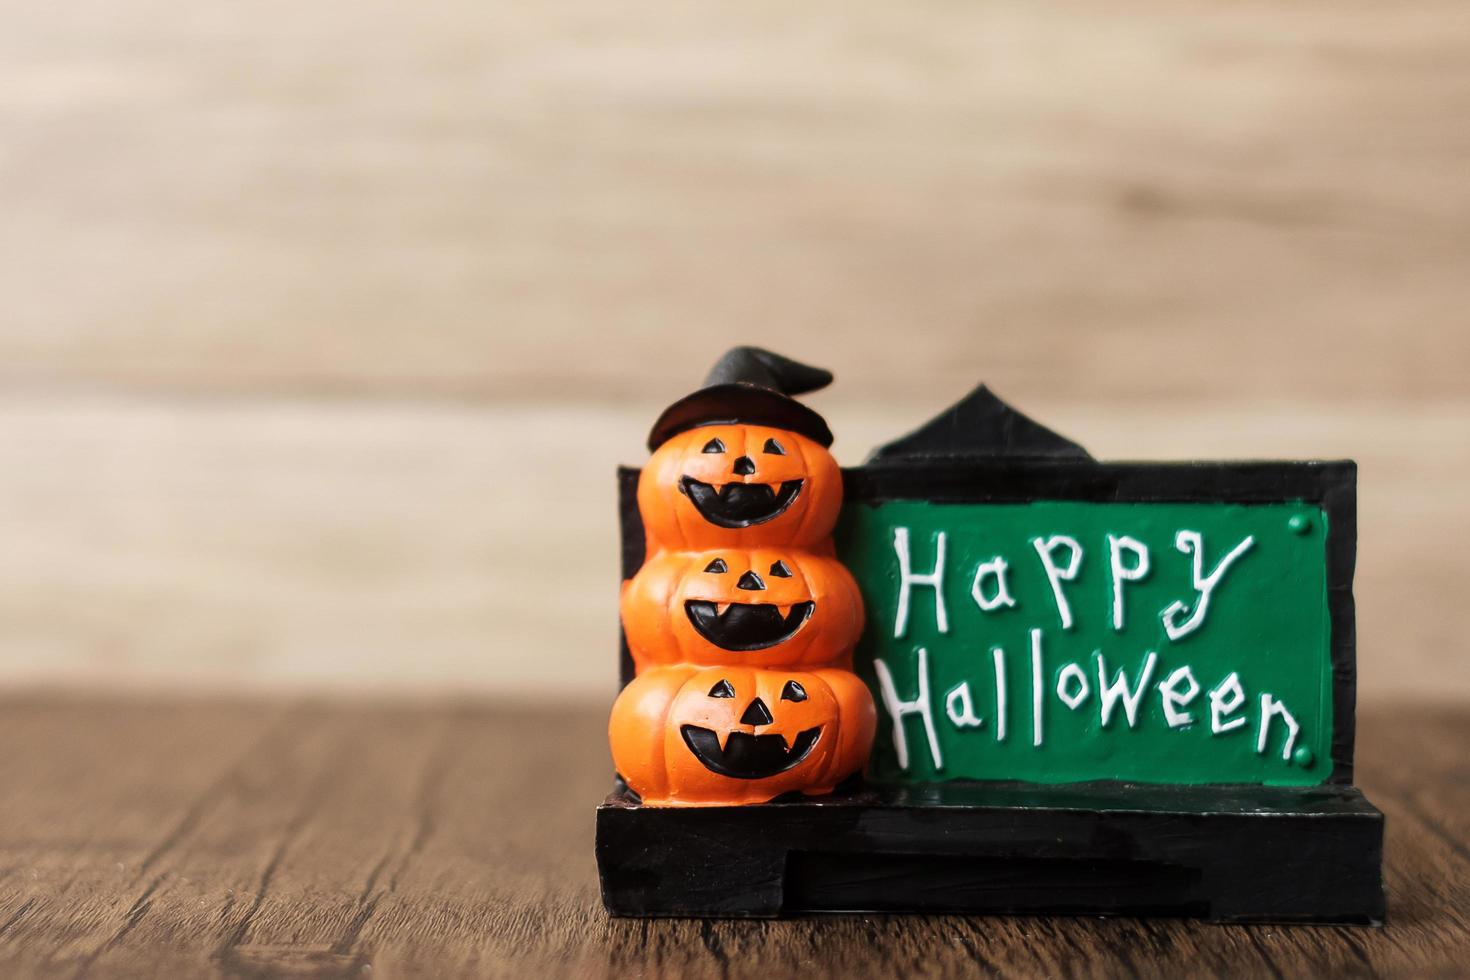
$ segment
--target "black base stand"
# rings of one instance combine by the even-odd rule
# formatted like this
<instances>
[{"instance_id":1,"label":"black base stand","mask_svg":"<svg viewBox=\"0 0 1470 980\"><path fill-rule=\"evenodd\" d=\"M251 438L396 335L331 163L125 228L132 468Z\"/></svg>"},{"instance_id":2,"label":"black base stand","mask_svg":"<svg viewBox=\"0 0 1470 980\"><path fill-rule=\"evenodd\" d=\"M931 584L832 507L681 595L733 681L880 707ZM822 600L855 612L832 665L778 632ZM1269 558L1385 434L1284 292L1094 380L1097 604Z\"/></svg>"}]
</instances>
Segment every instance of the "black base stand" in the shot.
<instances>
[{"instance_id":1,"label":"black base stand","mask_svg":"<svg viewBox=\"0 0 1470 980\"><path fill-rule=\"evenodd\" d=\"M751 807L651 808L617 792L598 808L596 847L605 905L612 914L626 916L771 917L812 912L902 912L1169 915L1228 922L1300 922L1382 924L1385 912L1381 875L1383 816L1356 788L1197 787L1088 784L1060 787L1013 784L938 784L915 789L868 790L812 801L779 802Z\"/></svg>"}]
</instances>

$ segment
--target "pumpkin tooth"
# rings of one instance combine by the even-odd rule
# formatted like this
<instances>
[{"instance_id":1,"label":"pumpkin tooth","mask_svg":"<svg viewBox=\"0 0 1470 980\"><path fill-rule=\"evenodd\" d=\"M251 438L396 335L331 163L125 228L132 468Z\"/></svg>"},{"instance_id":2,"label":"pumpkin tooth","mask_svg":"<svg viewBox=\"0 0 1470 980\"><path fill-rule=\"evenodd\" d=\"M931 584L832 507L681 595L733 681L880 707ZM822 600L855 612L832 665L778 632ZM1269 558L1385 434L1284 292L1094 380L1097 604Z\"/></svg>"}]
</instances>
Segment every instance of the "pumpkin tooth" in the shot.
<instances>
[{"instance_id":1,"label":"pumpkin tooth","mask_svg":"<svg viewBox=\"0 0 1470 980\"><path fill-rule=\"evenodd\" d=\"M721 602L716 604L716 612L717 616L723 616L724 614L733 604L732 602Z\"/></svg>"}]
</instances>

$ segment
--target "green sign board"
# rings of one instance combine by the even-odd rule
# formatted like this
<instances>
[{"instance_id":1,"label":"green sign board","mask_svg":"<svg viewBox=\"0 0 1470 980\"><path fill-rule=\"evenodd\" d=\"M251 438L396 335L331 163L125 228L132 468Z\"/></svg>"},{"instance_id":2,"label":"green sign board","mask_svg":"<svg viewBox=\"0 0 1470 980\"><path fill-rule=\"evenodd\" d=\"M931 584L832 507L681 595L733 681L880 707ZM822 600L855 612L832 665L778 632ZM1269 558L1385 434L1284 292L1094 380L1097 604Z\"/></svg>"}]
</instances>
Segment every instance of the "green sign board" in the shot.
<instances>
[{"instance_id":1,"label":"green sign board","mask_svg":"<svg viewBox=\"0 0 1470 980\"><path fill-rule=\"evenodd\" d=\"M923 783L960 779L1062 783L1097 780L1186 784L1311 785L1333 776L1334 688L1328 510L1309 500L1177 500L1047 499L1001 502L966 499L951 488L937 496L851 493L836 535L839 555L860 582L868 621L854 660L878 704L879 730L868 777L877 783Z\"/></svg>"}]
</instances>

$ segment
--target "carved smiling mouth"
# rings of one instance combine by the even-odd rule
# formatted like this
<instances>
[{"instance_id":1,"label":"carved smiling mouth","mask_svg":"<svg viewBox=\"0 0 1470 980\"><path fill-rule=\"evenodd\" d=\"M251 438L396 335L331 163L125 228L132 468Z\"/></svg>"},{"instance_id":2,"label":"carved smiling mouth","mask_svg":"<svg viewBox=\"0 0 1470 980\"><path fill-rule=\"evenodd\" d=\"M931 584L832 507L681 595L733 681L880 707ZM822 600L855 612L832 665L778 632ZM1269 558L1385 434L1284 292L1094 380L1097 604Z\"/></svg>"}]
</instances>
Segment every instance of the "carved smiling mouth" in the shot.
<instances>
[{"instance_id":1,"label":"carved smiling mouth","mask_svg":"<svg viewBox=\"0 0 1470 980\"><path fill-rule=\"evenodd\" d=\"M738 652L749 652L769 648L785 641L794 635L812 615L815 603L810 600L794 603L784 616L777 605L730 603L722 613L717 602L704 600L686 600L685 606L686 615L698 633L708 641L723 649Z\"/></svg>"},{"instance_id":2,"label":"carved smiling mouth","mask_svg":"<svg viewBox=\"0 0 1470 980\"><path fill-rule=\"evenodd\" d=\"M684 475L679 487L690 499L696 509L705 520L719 527L733 529L744 528L770 521L785 511L801 492L804 481L800 479L783 481L777 490L768 484L731 482L717 490L711 485Z\"/></svg>"},{"instance_id":3,"label":"carved smiling mouth","mask_svg":"<svg viewBox=\"0 0 1470 980\"><path fill-rule=\"evenodd\" d=\"M686 745L703 766L718 774L739 779L759 779L779 774L796 766L808 755L819 739L821 725L802 731L788 747L785 738L778 734L756 735L738 731L729 733L723 748L715 731L705 728L686 724L680 728Z\"/></svg>"}]
</instances>

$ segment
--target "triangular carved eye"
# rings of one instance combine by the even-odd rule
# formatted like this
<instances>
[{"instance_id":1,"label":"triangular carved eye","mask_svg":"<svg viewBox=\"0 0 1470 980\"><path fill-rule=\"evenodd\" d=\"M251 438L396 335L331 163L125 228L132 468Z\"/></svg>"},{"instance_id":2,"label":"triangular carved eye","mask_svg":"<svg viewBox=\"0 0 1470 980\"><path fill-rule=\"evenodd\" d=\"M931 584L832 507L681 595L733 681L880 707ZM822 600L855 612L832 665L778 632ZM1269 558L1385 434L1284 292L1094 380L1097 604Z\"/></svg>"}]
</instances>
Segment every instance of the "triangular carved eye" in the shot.
<instances>
[{"instance_id":1,"label":"triangular carved eye","mask_svg":"<svg viewBox=\"0 0 1470 980\"><path fill-rule=\"evenodd\" d=\"M712 438L703 446L702 453L709 454L720 454L725 452L726 448L723 442L718 438Z\"/></svg>"},{"instance_id":2,"label":"triangular carved eye","mask_svg":"<svg viewBox=\"0 0 1470 980\"><path fill-rule=\"evenodd\" d=\"M802 702L807 700L808 695L801 684L793 680L788 680L783 688L781 695L781 699L785 701Z\"/></svg>"},{"instance_id":3,"label":"triangular carved eye","mask_svg":"<svg viewBox=\"0 0 1470 980\"><path fill-rule=\"evenodd\" d=\"M786 455L785 451L781 444L773 438L768 438L765 442L763 448L763 452L767 454L780 455Z\"/></svg>"},{"instance_id":4,"label":"triangular carved eye","mask_svg":"<svg viewBox=\"0 0 1470 980\"><path fill-rule=\"evenodd\" d=\"M727 679L721 679L708 691L708 696L712 698L732 698L736 695L733 687Z\"/></svg>"},{"instance_id":5,"label":"triangular carved eye","mask_svg":"<svg viewBox=\"0 0 1470 980\"><path fill-rule=\"evenodd\" d=\"M727 573L728 568L725 562L722 558L715 558L702 570L706 573L718 574Z\"/></svg>"},{"instance_id":6,"label":"triangular carved eye","mask_svg":"<svg viewBox=\"0 0 1470 980\"><path fill-rule=\"evenodd\" d=\"M769 574L775 577L784 578L792 577L792 573L788 566L782 560L778 560L770 566Z\"/></svg>"}]
</instances>

